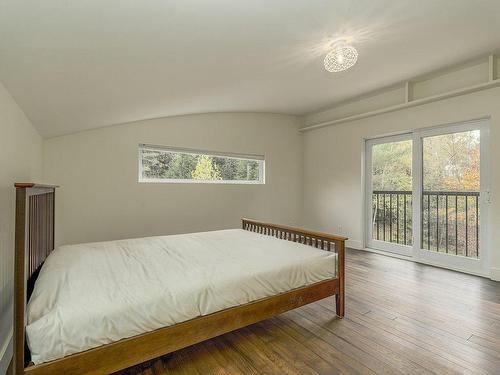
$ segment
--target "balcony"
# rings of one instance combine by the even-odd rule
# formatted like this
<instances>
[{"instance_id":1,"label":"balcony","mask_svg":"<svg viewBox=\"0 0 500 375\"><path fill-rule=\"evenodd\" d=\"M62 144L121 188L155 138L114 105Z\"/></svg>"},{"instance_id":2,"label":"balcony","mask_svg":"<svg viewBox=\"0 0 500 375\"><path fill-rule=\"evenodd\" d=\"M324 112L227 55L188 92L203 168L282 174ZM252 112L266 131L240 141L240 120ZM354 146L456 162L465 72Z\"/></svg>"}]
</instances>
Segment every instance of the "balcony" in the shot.
<instances>
[{"instance_id":1,"label":"balcony","mask_svg":"<svg viewBox=\"0 0 500 375\"><path fill-rule=\"evenodd\" d=\"M422 249L443 253L447 253L472 258L479 258L479 228L480 224L479 203L480 193L476 191L424 191L422 195L422 202L420 222L421 229L420 234ZM404 245L411 246L413 229L412 220L412 191L384 191L373 191L372 199L373 215L372 221L373 225L373 239Z\"/></svg>"}]
</instances>

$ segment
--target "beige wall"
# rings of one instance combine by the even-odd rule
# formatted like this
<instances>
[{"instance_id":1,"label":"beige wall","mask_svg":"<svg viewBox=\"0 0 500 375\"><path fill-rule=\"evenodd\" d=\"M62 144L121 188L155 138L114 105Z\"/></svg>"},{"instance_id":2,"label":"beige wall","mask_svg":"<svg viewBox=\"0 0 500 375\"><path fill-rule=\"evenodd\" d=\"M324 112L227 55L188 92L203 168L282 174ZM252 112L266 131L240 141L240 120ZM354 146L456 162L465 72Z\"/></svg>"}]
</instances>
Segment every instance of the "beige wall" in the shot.
<instances>
[{"instance_id":1,"label":"beige wall","mask_svg":"<svg viewBox=\"0 0 500 375\"><path fill-rule=\"evenodd\" d=\"M15 208L15 191L13 185L15 181L28 181L39 178L41 174L42 142L41 138L30 122L0 82L0 318L0 374L4 371L10 359L11 347L7 347L12 334L13 288L14 230Z\"/></svg>"},{"instance_id":2,"label":"beige wall","mask_svg":"<svg viewBox=\"0 0 500 375\"><path fill-rule=\"evenodd\" d=\"M293 117L269 114L226 113L183 116L143 121L49 139L44 142L44 178L48 182L60 185L56 200L57 218L57 244L74 243L238 227L242 216L283 223L297 224L299 220L302 170L301 138L298 130L298 120ZM252 154L264 154L266 159L266 185L206 184L138 184L138 147L139 143L174 146L228 152Z\"/></svg>"},{"instance_id":3,"label":"beige wall","mask_svg":"<svg viewBox=\"0 0 500 375\"><path fill-rule=\"evenodd\" d=\"M303 190L304 224L315 229L342 233L351 239L350 246L362 247L363 236L362 209L362 161L363 139L393 133L490 116L491 167L491 190L492 196L490 232L490 247L492 274L496 279L500 279L500 248L498 244L498 229L500 225L500 170L497 164L500 158L500 96L500 87L487 90L398 111L305 132L303 141L304 153L304 181Z\"/></svg>"}]
</instances>

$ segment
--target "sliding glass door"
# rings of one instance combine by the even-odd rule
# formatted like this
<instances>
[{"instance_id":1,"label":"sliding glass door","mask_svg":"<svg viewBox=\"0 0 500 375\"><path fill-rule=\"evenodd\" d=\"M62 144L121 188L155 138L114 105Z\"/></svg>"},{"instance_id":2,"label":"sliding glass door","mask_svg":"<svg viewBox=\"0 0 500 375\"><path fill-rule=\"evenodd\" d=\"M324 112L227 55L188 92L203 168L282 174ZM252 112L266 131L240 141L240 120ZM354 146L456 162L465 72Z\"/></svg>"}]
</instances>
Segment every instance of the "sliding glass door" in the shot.
<instances>
[{"instance_id":1,"label":"sliding glass door","mask_svg":"<svg viewBox=\"0 0 500 375\"><path fill-rule=\"evenodd\" d=\"M367 157L368 189L368 216L370 217L368 242L368 246L375 249L387 251L405 255L411 255L413 239L413 221L412 216L413 212L412 181L412 140L410 134L401 136L389 137L367 141Z\"/></svg>"},{"instance_id":2,"label":"sliding glass door","mask_svg":"<svg viewBox=\"0 0 500 375\"><path fill-rule=\"evenodd\" d=\"M367 246L375 249L397 253L418 260L450 268L481 274L487 270L488 259L485 230L488 224L489 185L488 154L488 125L484 120L409 133L405 135L368 140L366 144L366 178Z\"/></svg>"}]
</instances>

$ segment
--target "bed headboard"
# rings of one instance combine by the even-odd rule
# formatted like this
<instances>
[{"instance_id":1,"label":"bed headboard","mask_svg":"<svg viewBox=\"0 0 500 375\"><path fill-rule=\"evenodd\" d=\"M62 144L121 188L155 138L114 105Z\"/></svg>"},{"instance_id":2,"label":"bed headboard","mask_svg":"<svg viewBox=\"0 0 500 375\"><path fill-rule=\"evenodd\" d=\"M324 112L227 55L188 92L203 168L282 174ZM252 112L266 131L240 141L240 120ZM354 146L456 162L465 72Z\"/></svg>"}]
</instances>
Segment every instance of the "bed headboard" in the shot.
<instances>
[{"instance_id":1,"label":"bed headboard","mask_svg":"<svg viewBox=\"0 0 500 375\"><path fill-rule=\"evenodd\" d=\"M15 183L16 193L15 246L15 269L14 276L15 280L14 303L14 365L16 374L23 370L29 359L26 348L25 337L26 315L26 304L30 297L37 277L41 267L46 258L54 248L55 208L55 190L58 186L30 183Z\"/></svg>"}]
</instances>

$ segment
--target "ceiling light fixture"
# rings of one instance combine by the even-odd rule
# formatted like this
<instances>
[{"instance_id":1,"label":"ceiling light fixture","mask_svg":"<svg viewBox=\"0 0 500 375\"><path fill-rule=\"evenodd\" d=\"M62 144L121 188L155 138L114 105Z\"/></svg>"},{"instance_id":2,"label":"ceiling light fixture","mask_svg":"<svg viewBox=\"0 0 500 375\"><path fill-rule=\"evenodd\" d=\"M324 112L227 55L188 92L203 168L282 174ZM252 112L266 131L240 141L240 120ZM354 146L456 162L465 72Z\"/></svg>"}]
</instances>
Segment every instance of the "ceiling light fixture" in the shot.
<instances>
[{"instance_id":1,"label":"ceiling light fixture","mask_svg":"<svg viewBox=\"0 0 500 375\"><path fill-rule=\"evenodd\" d=\"M344 71L352 67L357 62L358 54L357 50L353 46L349 45L345 39L336 41L332 45L332 50L325 56L324 61L324 66L327 71L332 72L339 72Z\"/></svg>"}]
</instances>

